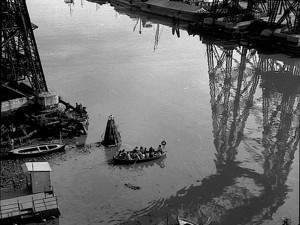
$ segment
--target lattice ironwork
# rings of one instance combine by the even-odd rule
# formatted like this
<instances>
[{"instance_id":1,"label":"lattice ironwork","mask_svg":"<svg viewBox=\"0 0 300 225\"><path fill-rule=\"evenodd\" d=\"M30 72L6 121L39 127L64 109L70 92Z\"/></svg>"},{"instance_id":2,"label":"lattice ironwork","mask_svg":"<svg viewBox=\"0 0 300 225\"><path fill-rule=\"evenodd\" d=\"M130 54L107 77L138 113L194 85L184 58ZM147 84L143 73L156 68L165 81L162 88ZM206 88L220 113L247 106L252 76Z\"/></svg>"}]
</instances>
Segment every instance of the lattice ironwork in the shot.
<instances>
[{"instance_id":1,"label":"lattice ironwork","mask_svg":"<svg viewBox=\"0 0 300 225\"><path fill-rule=\"evenodd\" d=\"M239 18L245 18L245 16L252 16L253 19L263 16L267 16L270 29L275 30L275 29L284 27L287 34L288 33L299 33L300 29L300 0L248 0L247 6L245 10L240 6L240 0L213 0L211 7L211 17L215 20L221 17L224 17L224 21L237 22L239 21Z\"/></svg>"},{"instance_id":2,"label":"lattice ironwork","mask_svg":"<svg viewBox=\"0 0 300 225\"><path fill-rule=\"evenodd\" d=\"M1 77L1 81L7 83L20 81L26 79L29 81L34 91L38 93L48 90L39 55L33 31L37 26L31 23L25 0L4 0L1 4Z\"/></svg>"}]
</instances>

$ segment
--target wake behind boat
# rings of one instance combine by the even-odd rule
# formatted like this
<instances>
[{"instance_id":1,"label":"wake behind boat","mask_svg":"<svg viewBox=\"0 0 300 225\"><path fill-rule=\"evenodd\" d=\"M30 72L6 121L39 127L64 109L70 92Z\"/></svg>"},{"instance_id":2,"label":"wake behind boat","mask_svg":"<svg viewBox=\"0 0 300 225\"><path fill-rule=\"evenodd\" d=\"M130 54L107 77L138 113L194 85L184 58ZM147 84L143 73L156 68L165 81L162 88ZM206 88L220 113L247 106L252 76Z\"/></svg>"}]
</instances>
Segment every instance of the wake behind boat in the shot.
<instances>
[{"instance_id":1,"label":"wake behind boat","mask_svg":"<svg viewBox=\"0 0 300 225\"><path fill-rule=\"evenodd\" d=\"M37 156L46 154L59 151L63 151L65 149L65 145L63 144L56 144L52 143L50 144L44 144L33 146L19 147L21 148L14 149L9 152L10 154L18 156Z\"/></svg>"}]
</instances>

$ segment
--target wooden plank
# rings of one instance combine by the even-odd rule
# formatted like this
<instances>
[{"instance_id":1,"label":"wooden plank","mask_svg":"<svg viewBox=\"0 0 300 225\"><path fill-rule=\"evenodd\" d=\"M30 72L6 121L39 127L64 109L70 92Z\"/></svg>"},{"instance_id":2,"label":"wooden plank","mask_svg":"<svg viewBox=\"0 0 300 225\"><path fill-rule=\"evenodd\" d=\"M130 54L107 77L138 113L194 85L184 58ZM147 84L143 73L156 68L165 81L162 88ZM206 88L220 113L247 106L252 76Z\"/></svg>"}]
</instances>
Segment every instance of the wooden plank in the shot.
<instances>
[{"instance_id":1,"label":"wooden plank","mask_svg":"<svg viewBox=\"0 0 300 225\"><path fill-rule=\"evenodd\" d=\"M47 198L46 197L45 193L35 193L37 194L33 194L32 197L33 200L43 199Z\"/></svg>"},{"instance_id":2,"label":"wooden plank","mask_svg":"<svg viewBox=\"0 0 300 225\"><path fill-rule=\"evenodd\" d=\"M53 194L38 193L36 194L23 196L16 198L1 200L0 205L0 218L6 218L23 215L21 216L27 216L31 217L31 213L34 211L35 212L40 212L54 209L58 209L57 199L55 195Z\"/></svg>"},{"instance_id":3,"label":"wooden plank","mask_svg":"<svg viewBox=\"0 0 300 225\"><path fill-rule=\"evenodd\" d=\"M42 199L37 199L39 200L34 200L34 204L39 204L44 202L44 200Z\"/></svg>"},{"instance_id":4,"label":"wooden plank","mask_svg":"<svg viewBox=\"0 0 300 225\"><path fill-rule=\"evenodd\" d=\"M19 208L14 208L10 209L2 210L1 213L8 213L16 211L20 211Z\"/></svg>"},{"instance_id":5,"label":"wooden plank","mask_svg":"<svg viewBox=\"0 0 300 225\"><path fill-rule=\"evenodd\" d=\"M56 208L58 208L57 204L48 204L50 205L46 205L46 207L47 209L55 207Z\"/></svg>"},{"instance_id":6,"label":"wooden plank","mask_svg":"<svg viewBox=\"0 0 300 225\"><path fill-rule=\"evenodd\" d=\"M28 209L32 209L33 207L33 202L28 202L24 203L21 203L20 206L21 206L20 209L23 210Z\"/></svg>"},{"instance_id":7,"label":"wooden plank","mask_svg":"<svg viewBox=\"0 0 300 225\"><path fill-rule=\"evenodd\" d=\"M18 203L14 203L9 205L0 206L0 211L13 208L19 208L19 204Z\"/></svg>"},{"instance_id":8,"label":"wooden plank","mask_svg":"<svg viewBox=\"0 0 300 225\"><path fill-rule=\"evenodd\" d=\"M0 200L0 205L1 207L6 205L15 204L13 203L18 203L18 198L12 198L10 199Z\"/></svg>"},{"instance_id":9,"label":"wooden plank","mask_svg":"<svg viewBox=\"0 0 300 225\"><path fill-rule=\"evenodd\" d=\"M19 197L18 198L19 203L31 202L32 200L32 195L28 195Z\"/></svg>"},{"instance_id":10,"label":"wooden plank","mask_svg":"<svg viewBox=\"0 0 300 225\"><path fill-rule=\"evenodd\" d=\"M54 209L58 209L57 205L52 205L54 206L47 206L48 211L49 210Z\"/></svg>"},{"instance_id":11,"label":"wooden plank","mask_svg":"<svg viewBox=\"0 0 300 225\"><path fill-rule=\"evenodd\" d=\"M35 208L40 207L46 205L42 202L40 203L35 203L34 206Z\"/></svg>"},{"instance_id":12,"label":"wooden plank","mask_svg":"<svg viewBox=\"0 0 300 225\"><path fill-rule=\"evenodd\" d=\"M44 202L46 203L51 202L55 202L53 201L57 202L57 199L55 198L51 198L53 199L45 199Z\"/></svg>"},{"instance_id":13,"label":"wooden plank","mask_svg":"<svg viewBox=\"0 0 300 225\"><path fill-rule=\"evenodd\" d=\"M13 216L17 216L21 215L20 211L14 211L16 212L12 212L11 215Z\"/></svg>"},{"instance_id":14,"label":"wooden plank","mask_svg":"<svg viewBox=\"0 0 300 225\"><path fill-rule=\"evenodd\" d=\"M35 208L35 212L47 211L45 210L47 210L45 206L43 206Z\"/></svg>"},{"instance_id":15,"label":"wooden plank","mask_svg":"<svg viewBox=\"0 0 300 225\"><path fill-rule=\"evenodd\" d=\"M0 218L8 218L9 217L9 213L3 213L5 214L0 214Z\"/></svg>"}]
</instances>

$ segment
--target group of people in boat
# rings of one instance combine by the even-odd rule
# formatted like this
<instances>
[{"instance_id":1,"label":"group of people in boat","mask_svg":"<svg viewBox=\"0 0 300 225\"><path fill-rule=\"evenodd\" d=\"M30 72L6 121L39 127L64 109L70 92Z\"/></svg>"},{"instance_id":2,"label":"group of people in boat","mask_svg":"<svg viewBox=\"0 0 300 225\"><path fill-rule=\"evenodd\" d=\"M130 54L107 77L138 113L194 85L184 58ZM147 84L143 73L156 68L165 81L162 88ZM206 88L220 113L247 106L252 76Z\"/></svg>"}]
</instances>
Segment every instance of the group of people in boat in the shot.
<instances>
[{"instance_id":1,"label":"group of people in boat","mask_svg":"<svg viewBox=\"0 0 300 225\"><path fill-rule=\"evenodd\" d=\"M119 151L116 157L120 159L129 160L139 160L143 159L152 158L159 155L163 154L163 149L161 145L160 144L156 150L152 147L151 147L148 149L143 147L137 148L139 147L135 147L132 151L125 151L125 149Z\"/></svg>"}]
</instances>

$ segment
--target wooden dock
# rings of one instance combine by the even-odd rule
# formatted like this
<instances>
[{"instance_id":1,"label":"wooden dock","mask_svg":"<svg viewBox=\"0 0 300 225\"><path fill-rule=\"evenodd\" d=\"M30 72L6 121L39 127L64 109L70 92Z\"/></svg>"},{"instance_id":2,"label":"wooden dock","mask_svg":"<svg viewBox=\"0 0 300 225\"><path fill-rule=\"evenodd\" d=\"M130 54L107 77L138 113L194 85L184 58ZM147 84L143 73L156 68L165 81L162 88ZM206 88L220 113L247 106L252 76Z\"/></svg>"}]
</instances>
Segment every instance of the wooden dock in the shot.
<instances>
[{"instance_id":1,"label":"wooden dock","mask_svg":"<svg viewBox=\"0 0 300 225\"><path fill-rule=\"evenodd\" d=\"M5 222L18 221L26 219L41 219L60 216L60 212L58 206L57 196L54 195L54 193L50 193L42 192L44 193L39 193L28 195L12 198L8 199L0 200L0 221L2 225L4 221Z\"/></svg>"}]
</instances>

